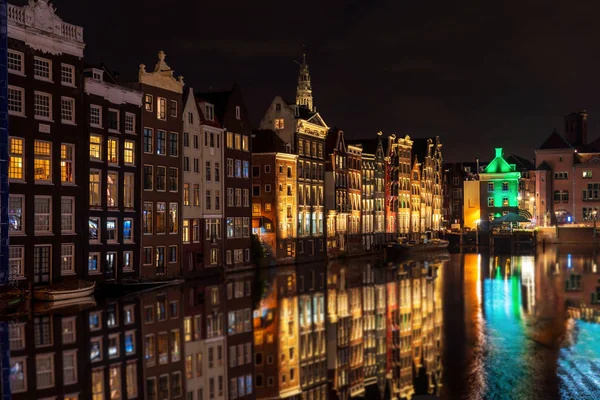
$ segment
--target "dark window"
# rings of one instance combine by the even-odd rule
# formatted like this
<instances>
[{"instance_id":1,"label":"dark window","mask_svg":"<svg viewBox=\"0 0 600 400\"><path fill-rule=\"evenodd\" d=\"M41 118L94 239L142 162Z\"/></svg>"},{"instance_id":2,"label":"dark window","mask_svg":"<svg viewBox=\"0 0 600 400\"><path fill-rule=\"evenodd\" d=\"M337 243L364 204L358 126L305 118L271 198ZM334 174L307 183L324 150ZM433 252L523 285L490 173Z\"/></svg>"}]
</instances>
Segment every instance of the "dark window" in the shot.
<instances>
[{"instance_id":1,"label":"dark window","mask_svg":"<svg viewBox=\"0 0 600 400\"><path fill-rule=\"evenodd\" d=\"M166 187L166 168L164 167L157 167L156 176L156 190L164 191Z\"/></svg>"},{"instance_id":2,"label":"dark window","mask_svg":"<svg viewBox=\"0 0 600 400\"><path fill-rule=\"evenodd\" d=\"M169 136L169 155L172 156L178 156L178 134L176 133L170 133Z\"/></svg>"},{"instance_id":3,"label":"dark window","mask_svg":"<svg viewBox=\"0 0 600 400\"><path fill-rule=\"evenodd\" d=\"M166 133L167 132L158 130L157 133L157 145L156 154L163 155L167 154L166 153Z\"/></svg>"},{"instance_id":4,"label":"dark window","mask_svg":"<svg viewBox=\"0 0 600 400\"><path fill-rule=\"evenodd\" d=\"M144 189L147 190L152 190L153 174L153 167L145 164L144 169Z\"/></svg>"},{"instance_id":5,"label":"dark window","mask_svg":"<svg viewBox=\"0 0 600 400\"><path fill-rule=\"evenodd\" d=\"M109 110L108 117L108 128L114 130L118 130L119 128L119 124L118 111L114 110Z\"/></svg>"},{"instance_id":6,"label":"dark window","mask_svg":"<svg viewBox=\"0 0 600 400\"><path fill-rule=\"evenodd\" d=\"M260 185L254 185L252 191L253 198L254 197L260 197L260 191L261 193L260 187L261 189Z\"/></svg>"},{"instance_id":7,"label":"dark window","mask_svg":"<svg viewBox=\"0 0 600 400\"><path fill-rule=\"evenodd\" d=\"M253 166L252 169L252 176L255 177L260 177L260 166Z\"/></svg>"},{"instance_id":8,"label":"dark window","mask_svg":"<svg viewBox=\"0 0 600 400\"><path fill-rule=\"evenodd\" d=\"M178 169L176 168L170 168L169 171L169 190L173 192L177 192L178 190Z\"/></svg>"},{"instance_id":9,"label":"dark window","mask_svg":"<svg viewBox=\"0 0 600 400\"><path fill-rule=\"evenodd\" d=\"M153 151L153 133L152 129L148 128L144 128L144 152L147 153L152 153Z\"/></svg>"}]
</instances>

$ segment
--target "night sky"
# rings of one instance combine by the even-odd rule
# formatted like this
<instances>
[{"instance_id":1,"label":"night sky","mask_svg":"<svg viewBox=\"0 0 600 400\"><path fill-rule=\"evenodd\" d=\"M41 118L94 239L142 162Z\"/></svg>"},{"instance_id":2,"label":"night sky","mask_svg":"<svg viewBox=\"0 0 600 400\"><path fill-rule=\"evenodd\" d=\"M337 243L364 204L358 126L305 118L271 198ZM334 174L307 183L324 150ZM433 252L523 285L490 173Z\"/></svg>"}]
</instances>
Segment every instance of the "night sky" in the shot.
<instances>
[{"instance_id":1,"label":"night sky","mask_svg":"<svg viewBox=\"0 0 600 400\"><path fill-rule=\"evenodd\" d=\"M328 125L340 127L350 138L373 137L377 131L417 137L439 135L444 143L444 158L448 161L472 161L476 156L489 160L498 146L528 158L555 127L562 132L564 114L582 109L589 111L589 140L595 139L600 131L600 56L600 25L598 21L600 2L531 0L486 2L470 0L459 2L460 6L451 1L343 1L333 0L286 2L277 1L135 0L54 0L58 15L67 22L83 26L87 60L102 62L125 78L135 79L140 62L153 69L159 49L165 50L167 63L196 90L229 88L235 79L242 85L253 122L257 125L274 96L280 94L289 99L295 99L297 67L293 60L300 60L305 45L312 78L315 105Z\"/></svg>"}]
</instances>

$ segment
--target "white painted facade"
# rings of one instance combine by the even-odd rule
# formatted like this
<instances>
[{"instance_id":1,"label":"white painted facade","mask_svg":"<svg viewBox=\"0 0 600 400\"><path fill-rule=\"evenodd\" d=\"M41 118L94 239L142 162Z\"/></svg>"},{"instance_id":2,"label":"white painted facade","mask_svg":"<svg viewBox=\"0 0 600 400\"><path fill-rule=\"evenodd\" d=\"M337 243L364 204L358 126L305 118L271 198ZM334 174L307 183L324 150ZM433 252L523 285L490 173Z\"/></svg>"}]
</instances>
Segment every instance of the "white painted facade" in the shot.
<instances>
[{"instance_id":1,"label":"white painted facade","mask_svg":"<svg viewBox=\"0 0 600 400\"><path fill-rule=\"evenodd\" d=\"M184 108L182 116L183 120L183 156L182 160L183 182L183 191L185 196L186 186L188 191L188 202L184 197L182 215L183 219L202 218L202 210L204 186L204 181L201 167L203 164L201 148L196 148L196 144L200 144L202 136L201 120L193 92L193 88L189 88L189 92L186 96ZM194 191L197 186L199 201L199 205L195 205ZM194 169L196 164L199 170Z\"/></svg>"},{"instance_id":2,"label":"white painted facade","mask_svg":"<svg viewBox=\"0 0 600 400\"><path fill-rule=\"evenodd\" d=\"M227 398L228 391L227 366L226 341L224 335L212 338L208 338L204 340L204 375L204 399L223 400ZM219 347L220 351L221 358L219 360ZM211 363L211 352L213 358ZM211 397L211 390L213 394Z\"/></svg>"}]
</instances>

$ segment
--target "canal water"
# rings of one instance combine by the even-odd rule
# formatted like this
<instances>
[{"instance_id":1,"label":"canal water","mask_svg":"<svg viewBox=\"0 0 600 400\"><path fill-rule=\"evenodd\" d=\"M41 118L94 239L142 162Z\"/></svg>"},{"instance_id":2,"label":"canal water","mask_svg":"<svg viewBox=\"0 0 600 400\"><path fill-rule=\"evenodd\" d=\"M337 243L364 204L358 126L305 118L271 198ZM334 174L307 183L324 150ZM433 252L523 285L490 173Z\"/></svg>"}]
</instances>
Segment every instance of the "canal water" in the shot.
<instances>
[{"instance_id":1,"label":"canal water","mask_svg":"<svg viewBox=\"0 0 600 400\"><path fill-rule=\"evenodd\" d=\"M432 254L428 258L391 264L375 258L339 260L328 264L274 267L254 273L234 274L126 296L83 301L76 305L44 309L34 305L27 313L8 320L11 351L10 378L13 398L102 399L133 398L202 400L207 399L286 398L315 400L327 398L555 399L600 399L600 260L594 250L577 247L555 247L534 255L500 256L477 254Z\"/></svg>"}]
</instances>

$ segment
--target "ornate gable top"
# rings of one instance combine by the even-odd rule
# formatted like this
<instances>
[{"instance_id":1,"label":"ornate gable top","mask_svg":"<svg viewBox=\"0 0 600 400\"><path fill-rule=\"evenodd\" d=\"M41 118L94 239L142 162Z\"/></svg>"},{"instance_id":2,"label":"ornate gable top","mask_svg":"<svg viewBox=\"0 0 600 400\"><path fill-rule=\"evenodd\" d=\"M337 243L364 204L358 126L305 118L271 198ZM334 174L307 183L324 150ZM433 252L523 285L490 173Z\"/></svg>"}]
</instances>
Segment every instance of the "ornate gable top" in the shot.
<instances>
[{"instance_id":1,"label":"ornate gable top","mask_svg":"<svg viewBox=\"0 0 600 400\"><path fill-rule=\"evenodd\" d=\"M173 75L174 71L165 63L166 54L161 50L158 54L158 61L155 65L153 72L147 72L145 64L140 64L139 69L139 82L145 84L152 86L160 87L164 89L173 91L179 93L183 93L183 88L184 84L182 75L175 79Z\"/></svg>"},{"instance_id":2,"label":"ornate gable top","mask_svg":"<svg viewBox=\"0 0 600 400\"><path fill-rule=\"evenodd\" d=\"M56 55L64 53L71 54L79 57L83 57L83 50L85 46L83 39L83 28L79 26L74 25L64 22L56 13L56 8L47 0L29 0L28 4L20 7L12 4L8 4L7 13L9 37L22 41L32 48Z\"/></svg>"}]
</instances>

